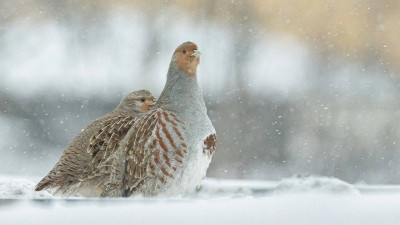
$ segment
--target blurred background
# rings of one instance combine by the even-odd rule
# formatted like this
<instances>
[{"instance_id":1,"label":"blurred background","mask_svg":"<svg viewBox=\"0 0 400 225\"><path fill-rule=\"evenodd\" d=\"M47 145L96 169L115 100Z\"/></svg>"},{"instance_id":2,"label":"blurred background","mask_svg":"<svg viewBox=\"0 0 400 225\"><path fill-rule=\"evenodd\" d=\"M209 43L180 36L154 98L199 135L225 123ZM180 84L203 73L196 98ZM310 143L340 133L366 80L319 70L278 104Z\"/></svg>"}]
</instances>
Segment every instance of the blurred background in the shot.
<instances>
[{"instance_id":1,"label":"blurred background","mask_svg":"<svg viewBox=\"0 0 400 225\"><path fill-rule=\"evenodd\" d=\"M210 116L217 130L218 146L208 172L207 177L234 179L265 179L278 180L295 174L333 176L352 183L400 184L400 178L400 40L400 2L395 0L308 0L300 1L280 0L246 1L239 0L219 1L207 0L199 1L177 0L155 1L138 0L134 1L68 1L36 0L14 1L0 0L0 173L43 177L56 163L67 145L88 123L116 107L123 96L136 89L148 89L157 96L161 93L172 53L179 44L189 40L198 44L202 54L198 75Z\"/></svg>"}]
</instances>

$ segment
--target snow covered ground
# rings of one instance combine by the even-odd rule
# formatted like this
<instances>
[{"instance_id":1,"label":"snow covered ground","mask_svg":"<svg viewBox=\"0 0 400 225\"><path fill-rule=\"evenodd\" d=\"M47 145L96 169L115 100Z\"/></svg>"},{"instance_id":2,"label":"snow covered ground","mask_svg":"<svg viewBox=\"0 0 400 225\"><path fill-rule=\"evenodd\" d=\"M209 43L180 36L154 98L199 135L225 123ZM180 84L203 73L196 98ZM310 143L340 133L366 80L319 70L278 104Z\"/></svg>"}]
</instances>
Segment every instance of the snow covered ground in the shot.
<instances>
[{"instance_id":1,"label":"snow covered ground","mask_svg":"<svg viewBox=\"0 0 400 225\"><path fill-rule=\"evenodd\" d=\"M400 186L381 186L359 185L354 186L334 178L320 177L295 177L284 179L278 182L268 181L223 180L211 179L205 180L199 191L189 196L168 198L93 199L81 198L56 198L45 192L34 192L33 188L38 178L18 179L14 177L0 176L0 224L131 224L269 224L284 225L288 224L305 225L355 224L372 225L395 225L400 224Z\"/></svg>"}]
</instances>

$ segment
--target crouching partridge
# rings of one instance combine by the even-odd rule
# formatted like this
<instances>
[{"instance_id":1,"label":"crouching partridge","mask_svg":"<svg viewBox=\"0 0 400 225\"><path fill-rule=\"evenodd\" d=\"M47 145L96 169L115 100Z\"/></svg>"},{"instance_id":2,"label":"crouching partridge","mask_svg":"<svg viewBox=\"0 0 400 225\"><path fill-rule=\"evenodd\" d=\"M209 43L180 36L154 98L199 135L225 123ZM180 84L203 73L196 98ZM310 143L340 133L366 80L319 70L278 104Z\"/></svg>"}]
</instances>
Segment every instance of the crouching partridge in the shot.
<instances>
[{"instance_id":1,"label":"crouching partridge","mask_svg":"<svg viewBox=\"0 0 400 225\"><path fill-rule=\"evenodd\" d=\"M197 67L200 61L200 53L196 44L188 41L178 46L173 54L168 71L166 84L154 108L136 121L120 144L117 151L120 161L115 168L123 171L123 175L110 177L110 189L102 196L124 196L139 195L146 196L183 194L194 190L201 182L205 175L215 149L216 139L215 129L207 115L207 111L197 79ZM118 175L118 171L112 173Z\"/></svg>"},{"instance_id":2,"label":"crouching partridge","mask_svg":"<svg viewBox=\"0 0 400 225\"><path fill-rule=\"evenodd\" d=\"M138 118L148 111L150 106L154 104L154 98L150 92L146 90L141 90L130 93L122 100L116 109L102 117L94 121L83 130L68 146L58 162L54 167L37 185L35 190L38 191L45 189L53 189L56 194L60 194L65 196L79 194L79 195L96 197L101 195L107 187L112 168L116 166L117 157L115 155L121 141Z\"/></svg>"}]
</instances>

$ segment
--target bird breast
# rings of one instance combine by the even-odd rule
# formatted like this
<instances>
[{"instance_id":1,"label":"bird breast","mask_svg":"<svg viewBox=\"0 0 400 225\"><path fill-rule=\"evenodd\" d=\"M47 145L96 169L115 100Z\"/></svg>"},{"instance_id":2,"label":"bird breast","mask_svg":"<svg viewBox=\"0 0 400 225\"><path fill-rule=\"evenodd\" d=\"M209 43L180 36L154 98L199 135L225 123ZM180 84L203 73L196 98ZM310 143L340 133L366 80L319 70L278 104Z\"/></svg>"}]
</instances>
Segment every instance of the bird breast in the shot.
<instances>
[{"instance_id":1,"label":"bird breast","mask_svg":"<svg viewBox=\"0 0 400 225\"><path fill-rule=\"evenodd\" d=\"M151 195L163 193L168 194L179 194L191 190L200 184L201 180L204 176L210 162L211 158L210 154L204 154L204 141L209 134L201 134L203 129L195 130L190 126L181 118L173 112L160 108L148 114L141 120L143 125L138 124L137 133L133 132L131 136L135 140L129 141L134 144L128 148L138 150L127 155L133 155L128 161L128 164L133 166L142 164L148 156L147 166L145 170L147 174L147 182L140 188L143 195ZM144 144L140 147L140 133L146 133L145 129L150 126L152 130L151 134ZM153 126L147 121L155 121ZM136 169L129 174L135 174ZM136 177L141 175L137 173ZM133 163L129 163L130 159Z\"/></svg>"}]
</instances>

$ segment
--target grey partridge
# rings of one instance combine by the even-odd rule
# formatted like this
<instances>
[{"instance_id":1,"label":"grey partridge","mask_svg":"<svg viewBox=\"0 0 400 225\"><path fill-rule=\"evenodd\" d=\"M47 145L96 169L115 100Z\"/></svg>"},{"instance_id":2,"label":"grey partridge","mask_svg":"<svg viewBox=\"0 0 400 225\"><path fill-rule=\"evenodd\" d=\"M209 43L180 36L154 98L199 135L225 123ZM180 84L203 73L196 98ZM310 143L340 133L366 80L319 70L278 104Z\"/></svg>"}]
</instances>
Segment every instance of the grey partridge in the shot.
<instances>
[{"instance_id":1,"label":"grey partridge","mask_svg":"<svg viewBox=\"0 0 400 225\"><path fill-rule=\"evenodd\" d=\"M77 194L85 196L90 196L97 197L101 195L109 183L108 181L111 175L111 167L115 167L116 161L115 153L119 146L119 142L123 139L131 127L140 116L144 115L154 103L154 97L148 90L140 90L128 94L120 103L117 108L104 116L94 121L89 125L70 143L57 163L54 167L37 185L35 190L52 189L55 194L60 194L66 196ZM114 168L113 171L118 170Z\"/></svg>"},{"instance_id":2,"label":"grey partridge","mask_svg":"<svg viewBox=\"0 0 400 225\"><path fill-rule=\"evenodd\" d=\"M139 195L144 196L179 195L192 191L199 186L205 175L216 147L216 132L208 116L207 111L197 79L197 67L200 61L200 53L196 44L189 42L185 42L176 48L170 63L165 86L154 108L138 119L121 142L117 151L120 161L116 167L118 171L112 172L114 174L119 174L110 179L109 190L105 191L102 196L106 197L127 196Z\"/></svg>"}]
</instances>

